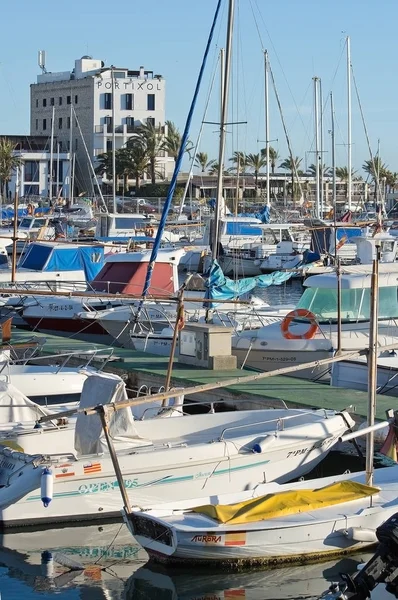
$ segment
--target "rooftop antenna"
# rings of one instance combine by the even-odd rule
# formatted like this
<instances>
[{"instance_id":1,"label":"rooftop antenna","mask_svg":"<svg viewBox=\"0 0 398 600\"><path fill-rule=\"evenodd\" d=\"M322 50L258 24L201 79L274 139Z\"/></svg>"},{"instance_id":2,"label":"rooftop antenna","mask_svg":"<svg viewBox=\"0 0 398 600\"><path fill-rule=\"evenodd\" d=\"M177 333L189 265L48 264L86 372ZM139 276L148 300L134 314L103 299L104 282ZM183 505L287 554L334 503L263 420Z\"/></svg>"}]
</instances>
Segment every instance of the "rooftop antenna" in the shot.
<instances>
[{"instance_id":1,"label":"rooftop antenna","mask_svg":"<svg viewBox=\"0 0 398 600\"><path fill-rule=\"evenodd\" d=\"M43 74L46 74L47 72L46 66L45 65L46 59L46 55L45 50L39 50L38 53L38 64L41 69Z\"/></svg>"}]
</instances>

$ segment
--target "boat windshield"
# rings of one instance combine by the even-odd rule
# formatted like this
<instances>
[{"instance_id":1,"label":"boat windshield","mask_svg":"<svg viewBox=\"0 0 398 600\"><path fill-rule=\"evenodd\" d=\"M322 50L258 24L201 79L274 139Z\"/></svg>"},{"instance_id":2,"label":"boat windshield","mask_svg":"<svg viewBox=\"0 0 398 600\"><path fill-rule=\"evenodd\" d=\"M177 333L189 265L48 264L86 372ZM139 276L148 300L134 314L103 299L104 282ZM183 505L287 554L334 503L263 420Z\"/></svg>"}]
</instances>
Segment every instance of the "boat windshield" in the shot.
<instances>
[{"instance_id":1,"label":"boat windshield","mask_svg":"<svg viewBox=\"0 0 398 600\"><path fill-rule=\"evenodd\" d=\"M320 323L337 323L337 290L313 287L306 289L299 301L297 307L309 310L317 317ZM366 321L370 319L370 289L353 288L341 290L341 317L343 323ZM379 320L398 318L398 292L397 287L379 287Z\"/></svg>"}]
</instances>

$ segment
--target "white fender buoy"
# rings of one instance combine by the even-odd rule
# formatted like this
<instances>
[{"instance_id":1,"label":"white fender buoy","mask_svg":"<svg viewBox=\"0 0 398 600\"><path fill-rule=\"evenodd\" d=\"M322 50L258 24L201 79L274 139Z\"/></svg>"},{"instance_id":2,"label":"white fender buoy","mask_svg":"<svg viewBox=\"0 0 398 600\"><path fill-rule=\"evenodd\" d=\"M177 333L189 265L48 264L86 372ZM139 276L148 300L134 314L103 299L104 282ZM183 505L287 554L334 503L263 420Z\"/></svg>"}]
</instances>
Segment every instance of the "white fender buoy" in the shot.
<instances>
[{"instance_id":1,"label":"white fender buoy","mask_svg":"<svg viewBox=\"0 0 398 600\"><path fill-rule=\"evenodd\" d=\"M252 447L252 451L255 453L261 453L265 451L270 446L275 442L276 436L274 435L267 435L259 439Z\"/></svg>"},{"instance_id":2,"label":"white fender buoy","mask_svg":"<svg viewBox=\"0 0 398 600\"><path fill-rule=\"evenodd\" d=\"M46 467L43 471L41 477L41 499L43 503L44 507L48 507L53 497L53 475L51 469Z\"/></svg>"},{"instance_id":3,"label":"white fender buoy","mask_svg":"<svg viewBox=\"0 0 398 600\"><path fill-rule=\"evenodd\" d=\"M376 543L378 540L376 534L376 530L368 528L356 527L349 527L348 529L344 530L344 534L348 539L359 542Z\"/></svg>"},{"instance_id":4,"label":"white fender buoy","mask_svg":"<svg viewBox=\"0 0 398 600\"><path fill-rule=\"evenodd\" d=\"M54 575L54 567L53 558L51 552L47 551L43 551L41 554L41 568L43 576L48 578L52 578Z\"/></svg>"}]
</instances>

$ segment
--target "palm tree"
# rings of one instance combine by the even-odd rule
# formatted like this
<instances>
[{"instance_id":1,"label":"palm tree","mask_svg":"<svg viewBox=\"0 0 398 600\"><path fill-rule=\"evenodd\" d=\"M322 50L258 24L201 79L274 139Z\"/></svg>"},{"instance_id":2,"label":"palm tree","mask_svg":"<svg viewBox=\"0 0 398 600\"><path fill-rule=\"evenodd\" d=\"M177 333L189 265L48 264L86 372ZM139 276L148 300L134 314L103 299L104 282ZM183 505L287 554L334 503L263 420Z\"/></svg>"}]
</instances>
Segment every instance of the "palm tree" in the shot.
<instances>
[{"instance_id":1,"label":"palm tree","mask_svg":"<svg viewBox=\"0 0 398 600\"><path fill-rule=\"evenodd\" d=\"M140 182L142 177L147 171L151 164L151 159L146 146L145 140L140 136L135 136L127 140L126 147L117 151L125 179L134 178L136 183L136 192L140 187Z\"/></svg>"},{"instance_id":2,"label":"palm tree","mask_svg":"<svg viewBox=\"0 0 398 600\"><path fill-rule=\"evenodd\" d=\"M254 173L255 183L255 192L257 198L258 190L258 178L260 170L265 164L265 159L261 156L261 152L257 154L248 154L246 158L247 164L249 168L253 169Z\"/></svg>"},{"instance_id":3,"label":"palm tree","mask_svg":"<svg viewBox=\"0 0 398 600\"><path fill-rule=\"evenodd\" d=\"M243 174L247 165L247 157L245 153L241 151L234 151L233 155L230 159L230 162L234 163L235 167L234 169L230 169L236 171L237 175Z\"/></svg>"},{"instance_id":4,"label":"palm tree","mask_svg":"<svg viewBox=\"0 0 398 600\"><path fill-rule=\"evenodd\" d=\"M348 183L349 175L348 168L346 167L336 167L336 177L338 177L341 181L345 182L345 194L347 197L348 193ZM351 178L354 179L354 177L357 171L353 169L351 171Z\"/></svg>"},{"instance_id":5,"label":"palm tree","mask_svg":"<svg viewBox=\"0 0 398 600\"><path fill-rule=\"evenodd\" d=\"M378 188L380 184L381 179L387 176L388 169L386 164L382 162L380 157L376 156L372 160L368 160L364 162L362 168L372 179L375 184L374 189L374 199L377 199Z\"/></svg>"},{"instance_id":6,"label":"palm tree","mask_svg":"<svg viewBox=\"0 0 398 600\"><path fill-rule=\"evenodd\" d=\"M212 166L215 161L213 160L208 161L208 154L204 152L198 152L195 157L195 165L200 168L202 173L203 173Z\"/></svg>"},{"instance_id":7,"label":"palm tree","mask_svg":"<svg viewBox=\"0 0 398 600\"><path fill-rule=\"evenodd\" d=\"M150 162L150 175L152 184L156 184L156 164L160 153L163 149L163 135L161 126L156 126L150 122L145 123L147 124L142 124L137 130L138 135L143 137Z\"/></svg>"},{"instance_id":8,"label":"palm tree","mask_svg":"<svg viewBox=\"0 0 398 600\"><path fill-rule=\"evenodd\" d=\"M212 161L212 165L211 165L209 170L209 174L215 176L213 175L218 175L219 171L219 164L216 160ZM224 170L223 174L226 175L230 174L224 168Z\"/></svg>"},{"instance_id":9,"label":"palm tree","mask_svg":"<svg viewBox=\"0 0 398 600\"><path fill-rule=\"evenodd\" d=\"M295 203L295 190L294 181L295 173L298 173L299 167L302 161L302 159L296 156L293 160L291 157L286 158L280 165L280 168L291 172L291 181L292 199Z\"/></svg>"},{"instance_id":10,"label":"palm tree","mask_svg":"<svg viewBox=\"0 0 398 600\"><path fill-rule=\"evenodd\" d=\"M171 121L166 121L165 124L167 127L167 134L164 139L162 146L162 149L166 151L168 155L173 157L175 162L176 161L180 148L182 139L179 131L175 124ZM193 144L188 140L185 147L184 151L190 153L193 148Z\"/></svg>"},{"instance_id":11,"label":"palm tree","mask_svg":"<svg viewBox=\"0 0 398 600\"><path fill-rule=\"evenodd\" d=\"M15 144L3 136L0 140L0 196L4 198L4 189L6 192L6 196L8 199L8 187L12 174L18 167L21 163L21 158L14 154L16 148Z\"/></svg>"},{"instance_id":12,"label":"palm tree","mask_svg":"<svg viewBox=\"0 0 398 600\"><path fill-rule=\"evenodd\" d=\"M269 155L271 170L272 175L274 175L277 161L280 157L278 151L271 146L269 146ZM261 154L265 159L266 155L266 148L262 148L264 149L261 149Z\"/></svg>"},{"instance_id":13,"label":"palm tree","mask_svg":"<svg viewBox=\"0 0 398 600\"><path fill-rule=\"evenodd\" d=\"M331 168L326 166L325 164L321 165L320 166L320 173L322 173L324 177L325 176L330 176L331 174ZM312 176L316 176L316 166L315 164L311 164L308 168L307 170L307 174Z\"/></svg>"},{"instance_id":14,"label":"palm tree","mask_svg":"<svg viewBox=\"0 0 398 600\"><path fill-rule=\"evenodd\" d=\"M398 173L396 172L392 172L388 170L385 177L386 177L386 187L387 185L390 193L394 193L395 189L398 185Z\"/></svg>"}]
</instances>

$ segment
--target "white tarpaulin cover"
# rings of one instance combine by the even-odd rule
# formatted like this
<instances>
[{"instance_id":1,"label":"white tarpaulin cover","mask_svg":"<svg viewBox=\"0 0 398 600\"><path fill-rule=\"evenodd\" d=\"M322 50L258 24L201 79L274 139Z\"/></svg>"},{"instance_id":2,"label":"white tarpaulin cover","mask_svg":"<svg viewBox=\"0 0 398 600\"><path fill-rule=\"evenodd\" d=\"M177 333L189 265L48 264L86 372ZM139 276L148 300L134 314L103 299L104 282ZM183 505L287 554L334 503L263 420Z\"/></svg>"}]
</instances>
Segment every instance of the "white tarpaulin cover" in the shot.
<instances>
[{"instance_id":1,"label":"white tarpaulin cover","mask_svg":"<svg viewBox=\"0 0 398 600\"><path fill-rule=\"evenodd\" d=\"M127 394L123 380L117 375L106 373L97 373L88 377L84 383L80 403L80 408L92 407L99 404L106 404L127 399ZM75 432L75 450L79 455L96 454L107 452L107 446L99 415L86 415L80 412L77 418ZM132 412L130 407L112 413L109 421L109 434L115 442L127 442L132 445L152 443L147 440L140 440L137 433Z\"/></svg>"},{"instance_id":2,"label":"white tarpaulin cover","mask_svg":"<svg viewBox=\"0 0 398 600\"><path fill-rule=\"evenodd\" d=\"M13 385L3 381L0 381L0 425L8 425L11 423L22 423L35 421L44 415L50 414L50 412L29 399Z\"/></svg>"}]
</instances>

